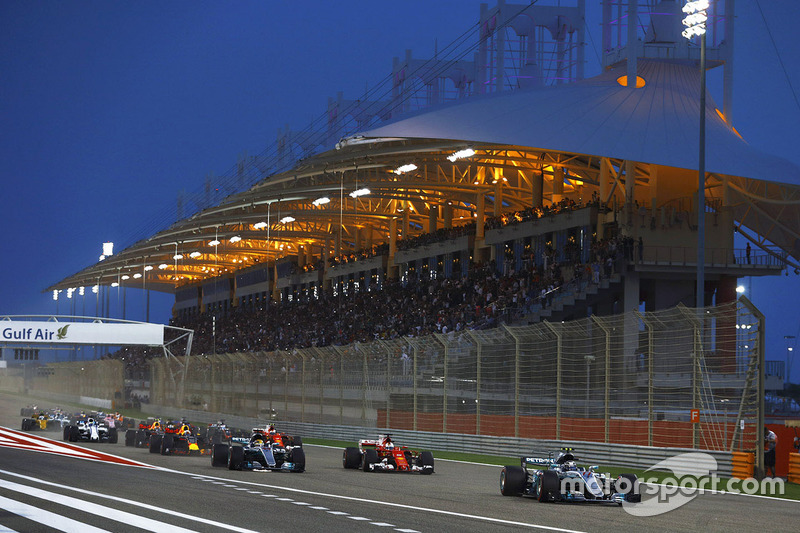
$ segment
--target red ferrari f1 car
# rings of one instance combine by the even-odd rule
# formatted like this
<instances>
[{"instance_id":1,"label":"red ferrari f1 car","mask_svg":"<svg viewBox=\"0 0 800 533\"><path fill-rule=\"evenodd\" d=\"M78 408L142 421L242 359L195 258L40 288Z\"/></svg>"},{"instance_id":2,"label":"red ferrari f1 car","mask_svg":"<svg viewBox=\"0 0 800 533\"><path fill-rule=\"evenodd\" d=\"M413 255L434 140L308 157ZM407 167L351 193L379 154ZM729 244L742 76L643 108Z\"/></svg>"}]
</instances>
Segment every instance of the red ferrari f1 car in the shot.
<instances>
[{"instance_id":1,"label":"red ferrari f1 car","mask_svg":"<svg viewBox=\"0 0 800 533\"><path fill-rule=\"evenodd\" d=\"M352 469L360 468L366 472L388 472L419 473L425 475L432 474L434 470L434 458L430 451L421 451L412 450L405 446L395 445L390 435L381 435L375 440L368 439L360 440L358 447L346 447L343 453L343 468Z\"/></svg>"}]
</instances>

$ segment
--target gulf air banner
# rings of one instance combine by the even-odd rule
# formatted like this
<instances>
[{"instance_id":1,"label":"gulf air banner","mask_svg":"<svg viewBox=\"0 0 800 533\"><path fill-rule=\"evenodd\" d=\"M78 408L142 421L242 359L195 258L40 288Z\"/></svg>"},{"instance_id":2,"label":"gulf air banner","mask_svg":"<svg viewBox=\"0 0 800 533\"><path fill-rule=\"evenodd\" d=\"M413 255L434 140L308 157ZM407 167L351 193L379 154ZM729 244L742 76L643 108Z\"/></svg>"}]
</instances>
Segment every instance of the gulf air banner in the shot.
<instances>
[{"instance_id":1,"label":"gulf air banner","mask_svg":"<svg viewBox=\"0 0 800 533\"><path fill-rule=\"evenodd\" d=\"M0 343L52 344L124 345L162 345L164 340L164 326L156 324L132 323L46 322L6 321L0 323Z\"/></svg>"}]
</instances>

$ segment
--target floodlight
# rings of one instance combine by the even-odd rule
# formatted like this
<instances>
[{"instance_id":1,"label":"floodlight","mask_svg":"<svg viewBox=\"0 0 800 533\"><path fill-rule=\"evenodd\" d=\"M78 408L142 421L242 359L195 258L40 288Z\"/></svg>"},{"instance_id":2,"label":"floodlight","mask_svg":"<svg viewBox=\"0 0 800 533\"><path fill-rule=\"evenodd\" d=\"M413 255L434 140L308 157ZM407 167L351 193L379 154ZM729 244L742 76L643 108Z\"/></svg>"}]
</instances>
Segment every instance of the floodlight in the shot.
<instances>
[{"instance_id":1,"label":"floodlight","mask_svg":"<svg viewBox=\"0 0 800 533\"><path fill-rule=\"evenodd\" d=\"M220 241L215 239L215 240L210 241L208 244L210 246L215 246L215 247L219 245L220 243Z\"/></svg>"},{"instance_id":2,"label":"floodlight","mask_svg":"<svg viewBox=\"0 0 800 533\"><path fill-rule=\"evenodd\" d=\"M475 155L475 151L470 148L466 148L468 149L463 149L455 152L451 155L446 158L453 163L457 160L466 158L471 157Z\"/></svg>"},{"instance_id":3,"label":"floodlight","mask_svg":"<svg viewBox=\"0 0 800 533\"><path fill-rule=\"evenodd\" d=\"M253 228L257 230L266 228L268 224L266 222L262 221L253 225Z\"/></svg>"},{"instance_id":4,"label":"floodlight","mask_svg":"<svg viewBox=\"0 0 800 533\"><path fill-rule=\"evenodd\" d=\"M293 222L297 219L291 216L287 216L280 219L280 223L283 224L285 224Z\"/></svg>"},{"instance_id":5,"label":"floodlight","mask_svg":"<svg viewBox=\"0 0 800 533\"><path fill-rule=\"evenodd\" d=\"M394 170L395 175L396 174L401 174L415 170L418 168L415 164L411 163L409 164L403 165Z\"/></svg>"},{"instance_id":6,"label":"floodlight","mask_svg":"<svg viewBox=\"0 0 800 533\"><path fill-rule=\"evenodd\" d=\"M367 188L363 188L354 191L350 193L351 198L355 198L366 195L368 195L372 192Z\"/></svg>"},{"instance_id":7,"label":"floodlight","mask_svg":"<svg viewBox=\"0 0 800 533\"><path fill-rule=\"evenodd\" d=\"M330 198L326 196L315 199L312 203L314 206L318 206L326 204L330 202Z\"/></svg>"},{"instance_id":8,"label":"floodlight","mask_svg":"<svg viewBox=\"0 0 800 533\"><path fill-rule=\"evenodd\" d=\"M229 242L231 243L235 243L241 241L242 239L241 237L237 235L230 238Z\"/></svg>"}]
</instances>

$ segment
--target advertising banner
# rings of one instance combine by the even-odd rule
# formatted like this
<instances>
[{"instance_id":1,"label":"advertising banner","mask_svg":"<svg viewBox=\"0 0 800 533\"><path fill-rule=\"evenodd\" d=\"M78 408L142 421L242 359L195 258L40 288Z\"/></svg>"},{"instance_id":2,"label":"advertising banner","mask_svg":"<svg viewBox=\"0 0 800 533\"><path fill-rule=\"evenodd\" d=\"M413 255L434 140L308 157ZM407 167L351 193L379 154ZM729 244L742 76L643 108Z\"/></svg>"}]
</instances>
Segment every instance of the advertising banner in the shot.
<instances>
[{"instance_id":1,"label":"advertising banner","mask_svg":"<svg viewBox=\"0 0 800 533\"><path fill-rule=\"evenodd\" d=\"M158 346L164 344L164 326L157 324L131 323L49 322L19 321L5 321L0 323L0 343L43 344L51 345L64 344L108 345L141 345Z\"/></svg>"}]
</instances>

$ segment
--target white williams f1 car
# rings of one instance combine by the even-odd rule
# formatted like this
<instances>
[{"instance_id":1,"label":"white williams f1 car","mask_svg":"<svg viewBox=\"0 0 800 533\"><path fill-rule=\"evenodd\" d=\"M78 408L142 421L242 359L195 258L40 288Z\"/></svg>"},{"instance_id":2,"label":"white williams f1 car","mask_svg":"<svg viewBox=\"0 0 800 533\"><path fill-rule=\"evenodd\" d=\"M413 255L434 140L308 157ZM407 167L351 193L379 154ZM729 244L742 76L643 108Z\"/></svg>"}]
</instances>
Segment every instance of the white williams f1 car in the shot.
<instances>
[{"instance_id":1,"label":"white williams f1 car","mask_svg":"<svg viewBox=\"0 0 800 533\"><path fill-rule=\"evenodd\" d=\"M103 424L100 424L95 418L80 418L63 428L63 437L65 441L75 442L79 441L98 442L117 443L118 437L116 428L110 428Z\"/></svg>"}]
</instances>

